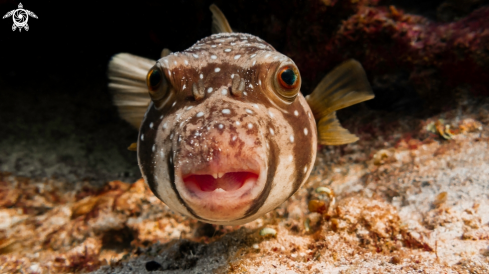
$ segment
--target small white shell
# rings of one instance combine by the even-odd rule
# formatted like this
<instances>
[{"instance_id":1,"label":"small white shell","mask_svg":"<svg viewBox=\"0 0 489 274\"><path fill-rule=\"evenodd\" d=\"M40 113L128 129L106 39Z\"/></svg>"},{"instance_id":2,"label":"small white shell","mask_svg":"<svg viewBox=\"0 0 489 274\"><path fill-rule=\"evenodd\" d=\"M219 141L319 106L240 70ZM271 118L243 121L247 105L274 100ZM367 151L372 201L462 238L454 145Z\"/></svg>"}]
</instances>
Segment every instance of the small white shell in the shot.
<instances>
[{"instance_id":1,"label":"small white shell","mask_svg":"<svg viewBox=\"0 0 489 274\"><path fill-rule=\"evenodd\" d=\"M267 228L263 228L260 232L260 235L263 236L276 236L277 232L275 229L266 227Z\"/></svg>"}]
</instances>

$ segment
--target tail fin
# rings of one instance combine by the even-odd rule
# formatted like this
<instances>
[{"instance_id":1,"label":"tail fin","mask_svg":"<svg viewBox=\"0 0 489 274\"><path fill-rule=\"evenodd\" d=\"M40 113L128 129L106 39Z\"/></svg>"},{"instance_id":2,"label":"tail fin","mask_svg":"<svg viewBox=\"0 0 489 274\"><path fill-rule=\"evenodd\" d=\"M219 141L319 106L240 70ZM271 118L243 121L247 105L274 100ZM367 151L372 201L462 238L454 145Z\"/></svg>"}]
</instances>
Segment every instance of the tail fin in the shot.
<instances>
[{"instance_id":1,"label":"tail fin","mask_svg":"<svg viewBox=\"0 0 489 274\"><path fill-rule=\"evenodd\" d=\"M113 103L118 109L119 115L125 120L138 129L144 117L144 115L151 100L148 93L148 89L146 83L146 76L151 67L153 67L156 61L133 55L126 53L120 53L112 57L108 67L108 76L110 80L109 88L113 95Z\"/></svg>"}]
</instances>

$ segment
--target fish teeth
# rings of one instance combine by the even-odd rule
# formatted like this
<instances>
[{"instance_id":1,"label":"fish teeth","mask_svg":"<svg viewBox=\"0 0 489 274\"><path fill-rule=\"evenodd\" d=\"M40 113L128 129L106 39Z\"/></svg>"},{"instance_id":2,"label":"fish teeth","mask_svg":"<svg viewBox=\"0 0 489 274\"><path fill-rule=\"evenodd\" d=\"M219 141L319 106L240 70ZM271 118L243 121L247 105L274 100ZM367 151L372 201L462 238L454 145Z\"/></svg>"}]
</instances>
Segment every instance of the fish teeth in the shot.
<instances>
[{"instance_id":1,"label":"fish teeth","mask_svg":"<svg viewBox=\"0 0 489 274\"><path fill-rule=\"evenodd\" d=\"M223 189L221 188L217 188L213 191L218 192L227 192Z\"/></svg>"},{"instance_id":2,"label":"fish teeth","mask_svg":"<svg viewBox=\"0 0 489 274\"><path fill-rule=\"evenodd\" d=\"M223 177L225 173L221 173L217 172L210 175L213 176L214 179L222 178Z\"/></svg>"}]
</instances>

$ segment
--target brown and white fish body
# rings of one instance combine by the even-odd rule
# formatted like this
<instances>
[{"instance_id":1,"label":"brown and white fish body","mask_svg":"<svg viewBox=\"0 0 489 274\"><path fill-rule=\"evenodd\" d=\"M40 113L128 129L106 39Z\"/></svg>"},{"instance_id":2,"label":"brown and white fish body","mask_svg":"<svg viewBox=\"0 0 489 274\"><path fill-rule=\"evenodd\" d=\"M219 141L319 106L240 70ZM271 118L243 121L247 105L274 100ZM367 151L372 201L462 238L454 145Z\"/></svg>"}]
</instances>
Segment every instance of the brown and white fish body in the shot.
<instances>
[{"instance_id":1,"label":"brown and white fish body","mask_svg":"<svg viewBox=\"0 0 489 274\"><path fill-rule=\"evenodd\" d=\"M320 129L319 142L323 144L342 144L355 141L356 137L340 126L335 116L336 110L374 97L362 69L356 61L348 61L336 69L323 80L307 100L300 94L301 79L298 69L293 61L256 36L240 33L230 33L229 25L216 6L210 6L214 14L215 29L228 32L215 34L199 41L187 50L176 53L168 53L156 62L127 54L115 55L109 66L110 85L122 117L135 125L140 125L137 149L139 166L145 180L155 195L175 211L208 223L231 225L242 224L253 220L277 207L292 195L307 179L314 164L318 140L317 125Z\"/></svg>"}]
</instances>

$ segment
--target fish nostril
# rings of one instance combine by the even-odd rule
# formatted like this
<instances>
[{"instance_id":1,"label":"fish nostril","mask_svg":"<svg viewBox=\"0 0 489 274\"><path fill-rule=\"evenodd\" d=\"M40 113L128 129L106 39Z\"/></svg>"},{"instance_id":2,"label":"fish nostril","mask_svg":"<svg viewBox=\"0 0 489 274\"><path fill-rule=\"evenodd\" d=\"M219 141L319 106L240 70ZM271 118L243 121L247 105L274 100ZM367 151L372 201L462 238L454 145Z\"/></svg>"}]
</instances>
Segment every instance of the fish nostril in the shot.
<instances>
[{"instance_id":1,"label":"fish nostril","mask_svg":"<svg viewBox=\"0 0 489 274\"><path fill-rule=\"evenodd\" d=\"M200 79L197 84L195 83L193 83L192 88L192 92L195 99L196 101L201 100L203 99L205 95L204 90L204 84L202 79Z\"/></svg>"},{"instance_id":2,"label":"fish nostril","mask_svg":"<svg viewBox=\"0 0 489 274\"><path fill-rule=\"evenodd\" d=\"M240 76L239 75L235 75L233 78L232 84L231 91L232 94L237 97L241 97L245 88L245 83L244 79L240 78Z\"/></svg>"}]
</instances>

